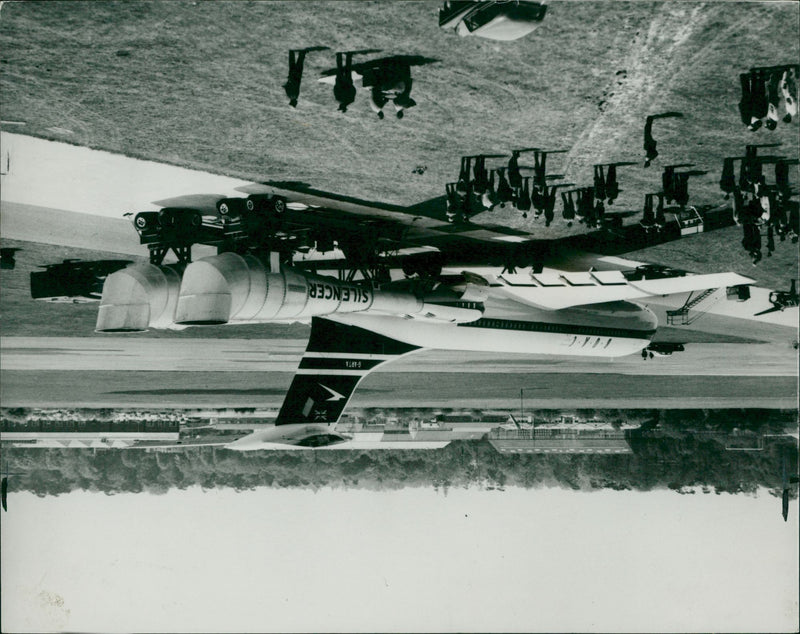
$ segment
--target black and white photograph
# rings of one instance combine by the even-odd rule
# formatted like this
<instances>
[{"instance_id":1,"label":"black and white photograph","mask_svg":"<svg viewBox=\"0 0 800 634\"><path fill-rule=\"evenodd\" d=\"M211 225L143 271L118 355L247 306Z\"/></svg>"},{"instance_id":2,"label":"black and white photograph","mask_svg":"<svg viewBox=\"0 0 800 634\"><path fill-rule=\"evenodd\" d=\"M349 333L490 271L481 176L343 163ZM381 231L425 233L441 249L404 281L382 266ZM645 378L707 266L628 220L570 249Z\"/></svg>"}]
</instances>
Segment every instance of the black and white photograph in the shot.
<instances>
[{"instance_id":1,"label":"black and white photograph","mask_svg":"<svg viewBox=\"0 0 800 634\"><path fill-rule=\"evenodd\" d=\"M686 0L20 0L0 3L0 629L4 632L798 632L800 620L798 356L800 309L800 4L794 1Z\"/></svg>"}]
</instances>

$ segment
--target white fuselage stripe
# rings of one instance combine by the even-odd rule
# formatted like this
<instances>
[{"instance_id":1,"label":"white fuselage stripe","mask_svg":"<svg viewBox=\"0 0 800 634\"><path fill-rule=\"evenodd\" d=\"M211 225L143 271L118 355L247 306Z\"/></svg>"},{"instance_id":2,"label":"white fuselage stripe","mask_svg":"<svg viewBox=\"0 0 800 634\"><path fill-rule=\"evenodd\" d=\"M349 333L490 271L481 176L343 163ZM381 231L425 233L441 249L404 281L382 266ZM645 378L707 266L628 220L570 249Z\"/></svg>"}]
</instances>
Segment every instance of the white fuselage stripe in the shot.
<instances>
[{"instance_id":1,"label":"white fuselage stripe","mask_svg":"<svg viewBox=\"0 0 800 634\"><path fill-rule=\"evenodd\" d=\"M310 352L306 351L303 356L307 358L321 358L344 359L369 360L380 360L384 361L393 359L400 355L372 354L365 353L331 352Z\"/></svg>"},{"instance_id":2,"label":"white fuselage stripe","mask_svg":"<svg viewBox=\"0 0 800 634\"><path fill-rule=\"evenodd\" d=\"M334 375L357 376L362 376L368 373L370 370L366 369L362 370L349 370L327 369L298 369L296 372L297 375Z\"/></svg>"}]
</instances>

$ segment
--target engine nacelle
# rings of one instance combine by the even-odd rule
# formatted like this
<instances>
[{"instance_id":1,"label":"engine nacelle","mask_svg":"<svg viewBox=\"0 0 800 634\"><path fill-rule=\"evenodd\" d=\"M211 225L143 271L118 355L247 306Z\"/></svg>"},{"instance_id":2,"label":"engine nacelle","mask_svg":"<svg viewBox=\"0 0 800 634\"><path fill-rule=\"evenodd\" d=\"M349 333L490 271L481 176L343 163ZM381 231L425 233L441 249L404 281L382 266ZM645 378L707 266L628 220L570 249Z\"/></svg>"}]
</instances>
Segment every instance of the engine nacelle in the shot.
<instances>
[{"instance_id":1,"label":"engine nacelle","mask_svg":"<svg viewBox=\"0 0 800 634\"><path fill-rule=\"evenodd\" d=\"M184 275L175 314L175 323L187 325L264 322L307 319L314 316L365 312L396 315L420 316L447 321L471 321L480 317L480 311L428 304L410 292L385 292L285 267L273 273L257 258L249 255L243 256L232 253L224 253L203 259L189 265Z\"/></svg>"},{"instance_id":2,"label":"engine nacelle","mask_svg":"<svg viewBox=\"0 0 800 634\"><path fill-rule=\"evenodd\" d=\"M332 427L324 425L289 424L272 427L258 431L226 445L225 448L240 451L247 451L273 449L281 450L319 448L336 445L350 441L352 437L333 431Z\"/></svg>"},{"instance_id":3,"label":"engine nacelle","mask_svg":"<svg viewBox=\"0 0 800 634\"><path fill-rule=\"evenodd\" d=\"M105 281L96 327L100 332L132 332L155 328L180 328L190 325L261 323L276 321L303 320L316 316L365 312L382 315L406 316L445 322L468 322L481 318L482 310L425 301L409 290L383 291L286 267L273 273L258 257L227 252L199 260L182 269L183 265L158 266L150 264L134 265L109 275Z\"/></svg>"},{"instance_id":4,"label":"engine nacelle","mask_svg":"<svg viewBox=\"0 0 800 634\"><path fill-rule=\"evenodd\" d=\"M173 318L179 295L183 265L170 265L136 264L110 274L105 281L95 329L100 332L133 332L146 330L150 327L159 328L175 327Z\"/></svg>"}]
</instances>

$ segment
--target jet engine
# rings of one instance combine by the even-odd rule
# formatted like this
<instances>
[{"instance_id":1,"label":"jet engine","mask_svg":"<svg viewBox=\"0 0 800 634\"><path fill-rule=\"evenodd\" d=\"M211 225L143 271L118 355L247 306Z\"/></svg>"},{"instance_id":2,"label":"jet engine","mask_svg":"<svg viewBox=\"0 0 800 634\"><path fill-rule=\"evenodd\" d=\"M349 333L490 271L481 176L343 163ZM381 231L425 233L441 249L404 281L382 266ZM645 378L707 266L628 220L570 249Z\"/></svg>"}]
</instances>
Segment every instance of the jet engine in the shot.
<instances>
[{"instance_id":1,"label":"jet engine","mask_svg":"<svg viewBox=\"0 0 800 634\"><path fill-rule=\"evenodd\" d=\"M225 448L240 451L247 451L269 449L300 449L319 448L342 444L352 440L350 436L333 431L333 427L326 425L288 424L257 431L226 445Z\"/></svg>"}]
</instances>

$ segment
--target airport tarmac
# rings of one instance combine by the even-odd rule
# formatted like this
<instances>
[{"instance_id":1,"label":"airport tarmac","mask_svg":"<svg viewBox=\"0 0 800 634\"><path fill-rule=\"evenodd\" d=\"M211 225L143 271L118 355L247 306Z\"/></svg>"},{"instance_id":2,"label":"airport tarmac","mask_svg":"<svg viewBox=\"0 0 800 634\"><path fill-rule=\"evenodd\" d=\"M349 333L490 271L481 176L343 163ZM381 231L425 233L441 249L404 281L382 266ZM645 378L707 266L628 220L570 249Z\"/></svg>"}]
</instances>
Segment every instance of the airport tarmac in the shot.
<instances>
[{"instance_id":1,"label":"airport tarmac","mask_svg":"<svg viewBox=\"0 0 800 634\"><path fill-rule=\"evenodd\" d=\"M33 371L56 370L64 371L233 372L295 372L307 342L302 339L151 339L110 336L106 337L0 337L0 351L4 371ZM412 373L420 372L507 373L570 373L666 376L720 376L791 377L796 375L796 355L787 341L783 344L698 343L685 345L686 349L669 356L643 360L640 354L608 359L564 356L506 355L499 359L497 354L487 353L425 350L393 362L375 372Z\"/></svg>"},{"instance_id":2,"label":"airport tarmac","mask_svg":"<svg viewBox=\"0 0 800 634\"><path fill-rule=\"evenodd\" d=\"M521 389L525 408L695 408L795 408L798 399L795 377L709 376L671 376L668 381L660 375L603 373L465 372L454 369L431 372L423 371L396 372L389 369L368 375L356 390L349 408L519 408ZM246 407L263 409L280 408L293 376L293 372L207 372L90 371L78 372L50 371L4 371L0 372L3 407L64 407L213 408Z\"/></svg>"},{"instance_id":3,"label":"airport tarmac","mask_svg":"<svg viewBox=\"0 0 800 634\"><path fill-rule=\"evenodd\" d=\"M798 398L793 349L775 344L689 344L684 352L645 361L639 356L591 360L581 358L510 355L498 360L497 355L426 350L393 362L367 376L353 397L352 407L517 407L521 389L532 407L696 408L719 407L794 407ZM279 407L306 345L302 339L223 340L203 339L157 340L117 337L34 338L0 337L2 400L4 406L79 407L153 406L166 407Z\"/></svg>"}]
</instances>

